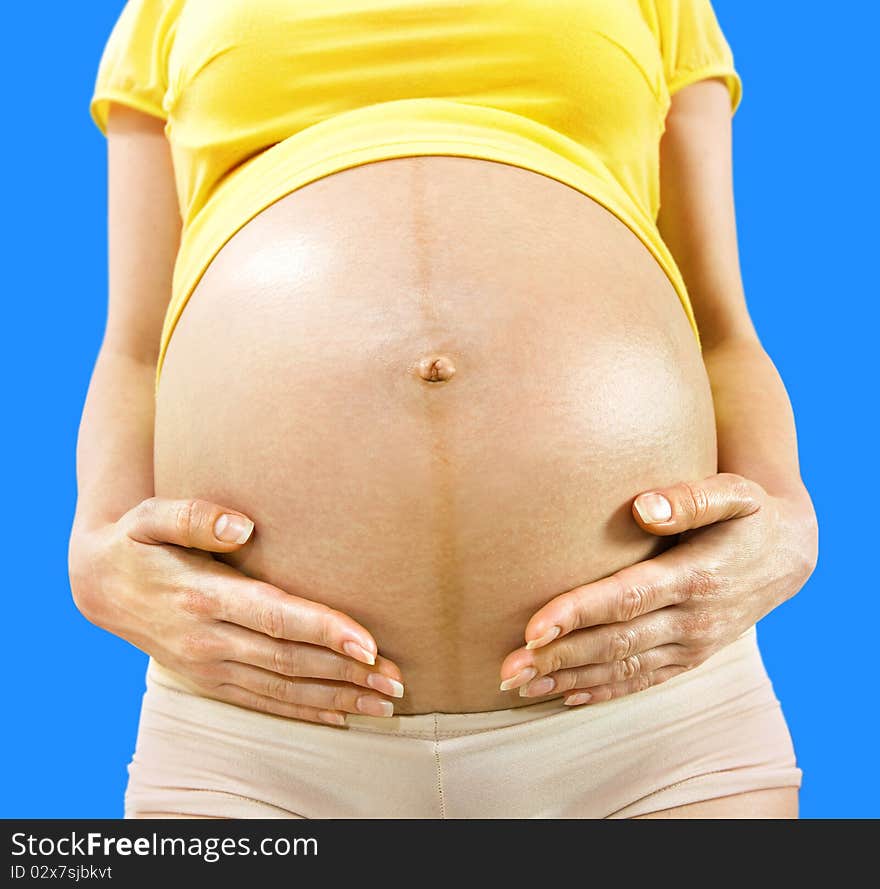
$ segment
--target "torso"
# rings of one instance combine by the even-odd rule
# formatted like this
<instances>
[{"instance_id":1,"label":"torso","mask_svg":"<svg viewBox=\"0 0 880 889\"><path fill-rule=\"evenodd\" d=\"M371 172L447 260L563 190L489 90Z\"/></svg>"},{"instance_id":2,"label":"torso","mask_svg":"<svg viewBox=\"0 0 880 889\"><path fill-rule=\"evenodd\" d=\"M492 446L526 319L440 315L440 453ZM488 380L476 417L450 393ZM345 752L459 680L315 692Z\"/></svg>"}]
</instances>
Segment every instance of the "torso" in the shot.
<instances>
[{"instance_id":1,"label":"torso","mask_svg":"<svg viewBox=\"0 0 880 889\"><path fill-rule=\"evenodd\" d=\"M557 594L658 553L671 542L638 529L629 508L639 491L716 471L716 439L711 394L698 346L672 285L637 236L599 204L557 181L513 166L465 157L399 157L338 172L289 194L252 219L221 249L191 297L168 347L158 395L155 442L156 495L171 497L198 496L242 510L256 522L254 537L238 554L221 557L247 574L351 614L374 634L381 652L401 666L407 691L395 712L460 712L518 706L533 701L498 691L500 662L523 641L524 624L536 609Z\"/></svg>"}]
</instances>

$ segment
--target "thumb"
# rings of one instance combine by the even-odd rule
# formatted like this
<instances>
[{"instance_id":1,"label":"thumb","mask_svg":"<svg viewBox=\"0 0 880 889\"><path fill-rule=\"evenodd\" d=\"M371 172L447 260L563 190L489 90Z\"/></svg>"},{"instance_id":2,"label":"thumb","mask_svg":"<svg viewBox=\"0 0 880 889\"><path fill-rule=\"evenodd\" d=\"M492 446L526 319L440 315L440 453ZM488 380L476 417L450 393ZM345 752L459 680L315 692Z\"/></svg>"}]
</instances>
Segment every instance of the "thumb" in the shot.
<instances>
[{"instance_id":1,"label":"thumb","mask_svg":"<svg viewBox=\"0 0 880 889\"><path fill-rule=\"evenodd\" d=\"M121 518L129 538L143 543L154 544L169 543L214 552L232 552L249 539L255 524L241 513L202 499L171 499L152 497L142 501Z\"/></svg>"},{"instance_id":2,"label":"thumb","mask_svg":"<svg viewBox=\"0 0 880 889\"><path fill-rule=\"evenodd\" d=\"M767 494L760 485L753 481L736 474L724 472L712 475L698 482L681 482L673 486L639 494L632 503L633 515L643 529L657 535L670 535L730 519L749 515L759 510Z\"/></svg>"}]
</instances>

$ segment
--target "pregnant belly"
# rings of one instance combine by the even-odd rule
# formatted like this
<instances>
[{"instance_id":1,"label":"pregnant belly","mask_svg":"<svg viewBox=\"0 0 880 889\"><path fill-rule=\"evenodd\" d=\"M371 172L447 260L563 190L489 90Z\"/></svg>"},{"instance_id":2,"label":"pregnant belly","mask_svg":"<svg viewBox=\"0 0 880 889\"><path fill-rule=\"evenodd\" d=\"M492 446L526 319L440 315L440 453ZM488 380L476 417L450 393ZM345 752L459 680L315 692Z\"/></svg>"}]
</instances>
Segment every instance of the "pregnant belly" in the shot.
<instances>
[{"instance_id":1,"label":"pregnant belly","mask_svg":"<svg viewBox=\"0 0 880 889\"><path fill-rule=\"evenodd\" d=\"M167 351L158 393L155 438L155 494L165 497L202 497L244 511L257 523L253 538L240 553L220 557L248 575L351 614L374 634L381 653L399 663L408 690L395 712L458 712L518 706L528 701L498 690L500 662L523 641L524 626L534 610L559 593L651 556L672 543L639 530L629 511L638 491L715 472L715 426L709 384L694 336L670 282L634 234L600 205L561 183L513 166L467 158L431 156L394 159L342 171L289 194L248 222L217 255L188 302Z\"/></svg>"}]
</instances>

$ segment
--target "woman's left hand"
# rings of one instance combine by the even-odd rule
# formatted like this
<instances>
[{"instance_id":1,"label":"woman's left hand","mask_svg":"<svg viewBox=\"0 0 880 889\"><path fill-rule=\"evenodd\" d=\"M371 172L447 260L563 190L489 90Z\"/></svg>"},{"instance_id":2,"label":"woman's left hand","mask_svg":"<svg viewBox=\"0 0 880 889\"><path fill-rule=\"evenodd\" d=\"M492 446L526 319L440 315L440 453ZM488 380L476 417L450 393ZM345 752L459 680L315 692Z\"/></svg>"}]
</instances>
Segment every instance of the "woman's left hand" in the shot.
<instances>
[{"instance_id":1,"label":"woman's left hand","mask_svg":"<svg viewBox=\"0 0 880 889\"><path fill-rule=\"evenodd\" d=\"M645 531L658 535L682 534L679 542L658 556L624 568L607 577L560 594L535 613L524 630L527 644L508 655L501 666L502 690L517 689L522 696L535 697L565 693L566 705L597 703L646 689L699 664L735 639L803 586L817 564L818 530L809 494L781 498L769 495L758 483L726 471L695 482L644 492L633 500L633 516ZM659 520L650 522L652 506Z\"/></svg>"}]
</instances>

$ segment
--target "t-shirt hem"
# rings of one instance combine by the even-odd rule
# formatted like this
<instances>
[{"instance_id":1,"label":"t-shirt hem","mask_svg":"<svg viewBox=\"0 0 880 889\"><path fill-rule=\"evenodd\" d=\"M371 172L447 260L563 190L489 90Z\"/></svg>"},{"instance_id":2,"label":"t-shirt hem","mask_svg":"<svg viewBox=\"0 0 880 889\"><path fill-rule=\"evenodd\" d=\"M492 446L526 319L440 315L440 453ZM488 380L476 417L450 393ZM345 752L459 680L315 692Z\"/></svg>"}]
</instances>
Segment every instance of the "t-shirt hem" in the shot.
<instances>
[{"instance_id":1,"label":"t-shirt hem","mask_svg":"<svg viewBox=\"0 0 880 889\"><path fill-rule=\"evenodd\" d=\"M600 204L625 224L652 254L676 292L699 347L700 336L682 275L652 220L612 181L601 160L560 134L513 114L452 101L432 100L426 107L417 100L402 100L396 107L366 108L320 124L276 144L239 169L220 185L194 218L186 222L174 271L173 292L163 326L155 377L157 395L165 354L177 323L195 287L219 251L247 223L274 202L317 179L360 165L399 157L432 155L463 156L509 164L535 172L574 188ZM421 130L426 137L387 138L397 133ZM320 158L303 166L302 157Z\"/></svg>"}]
</instances>

